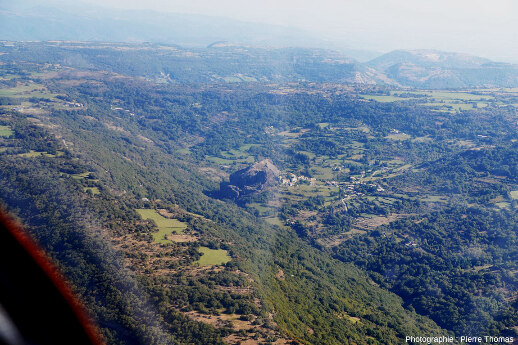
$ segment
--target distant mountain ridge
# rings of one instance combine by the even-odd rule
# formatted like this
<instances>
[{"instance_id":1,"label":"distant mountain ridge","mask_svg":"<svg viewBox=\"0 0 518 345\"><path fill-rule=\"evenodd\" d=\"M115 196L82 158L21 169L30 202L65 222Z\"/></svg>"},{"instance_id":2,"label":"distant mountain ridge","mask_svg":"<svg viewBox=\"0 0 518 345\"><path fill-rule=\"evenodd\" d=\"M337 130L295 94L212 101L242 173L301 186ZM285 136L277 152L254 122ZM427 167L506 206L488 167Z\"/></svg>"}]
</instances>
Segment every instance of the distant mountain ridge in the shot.
<instances>
[{"instance_id":1,"label":"distant mountain ridge","mask_svg":"<svg viewBox=\"0 0 518 345\"><path fill-rule=\"evenodd\" d=\"M492 61L488 59L460 53L453 52L449 52L427 49L422 49L418 50L395 50L380 56L366 63L371 67L383 70L397 63L409 63L426 67L460 68L470 68L479 67L485 64L491 63Z\"/></svg>"},{"instance_id":2,"label":"distant mountain ridge","mask_svg":"<svg viewBox=\"0 0 518 345\"><path fill-rule=\"evenodd\" d=\"M226 41L257 46L281 47L285 46L326 47L326 42L301 29L284 26L249 22L221 17L184 13L161 12L150 10L127 10L72 3L39 2L31 0L17 0L17 2L5 3L0 0L0 40L28 41L37 40L42 41L55 40L121 42L148 42L172 44L180 44L186 46L204 47L216 41Z\"/></svg>"},{"instance_id":3,"label":"distant mountain ridge","mask_svg":"<svg viewBox=\"0 0 518 345\"><path fill-rule=\"evenodd\" d=\"M302 30L279 26L245 22L224 18L190 14L162 13L151 11L121 10L66 3L61 6L47 2L43 4L33 0L22 0L15 2L0 1L0 40L25 41L74 41L151 43L183 46L185 50L194 49L201 59L194 57L187 58L165 54L159 58L161 62L152 66L163 66L163 70L149 71L143 66L131 66L136 71L142 70L141 76L154 78L158 75L174 72L171 78L177 80L192 65L204 73L200 81L214 81L209 76L214 74L212 63L218 62L216 74L221 79L240 79L239 75L248 76L241 81L295 82L299 81L372 84L383 84L422 88L502 87L518 87L518 65L494 62L488 59L465 54L430 50L396 50L362 63L353 58L358 57L363 61L374 53L344 49L337 51L327 49L332 45ZM100 53L94 50L85 55L78 51L70 56L63 56L61 63L74 60L83 63L81 67L98 65ZM232 65L225 64L229 57L224 55L231 55L235 60ZM177 63L181 67L171 67Z\"/></svg>"},{"instance_id":4,"label":"distant mountain ridge","mask_svg":"<svg viewBox=\"0 0 518 345\"><path fill-rule=\"evenodd\" d=\"M195 14L162 12L147 10L126 10L55 0L50 0L43 2L35 0L0 0L0 39L17 41L38 40L44 41L53 40L118 42L147 42L173 44L188 46L204 47L216 41L227 41L233 44L241 44L277 48L290 46L332 49L337 50L363 62L380 55L380 52L361 49L352 49L345 44L323 39L305 30L286 26L242 21L229 18Z\"/></svg>"},{"instance_id":5,"label":"distant mountain ridge","mask_svg":"<svg viewBox=\"0 0 518 345\"><path fill-rule=\"evenodd\" d=\"M21 61L34 62L43 58L50 63L79 68L100 69L118 73L141 77L154 81L171 83L196 82L202 83L211 82L320 82L343 83L380 84L393 83L385 75L338 52L320 49L292 48L269 49L217 43L210 48L184 48L180 46L154 44L83 42L50 41L52 42L19 42L12 44L0 42L0 61L7 63Z\"/></svg>"},{"instance_id":6,"label":"distant mountain ridge","mask_svg":"<svg viewBox=\"0 0 518 345\"><path fill-rule=\"evenodd\" d=\"M368 62L368 66L382 73L399 84L406 86L428 88L451 88L474 87L514 87L518 85L518 65L494 62L488 59L459 53L430 50L396 50L378 57Z\"/></svg>"}]
</instances>

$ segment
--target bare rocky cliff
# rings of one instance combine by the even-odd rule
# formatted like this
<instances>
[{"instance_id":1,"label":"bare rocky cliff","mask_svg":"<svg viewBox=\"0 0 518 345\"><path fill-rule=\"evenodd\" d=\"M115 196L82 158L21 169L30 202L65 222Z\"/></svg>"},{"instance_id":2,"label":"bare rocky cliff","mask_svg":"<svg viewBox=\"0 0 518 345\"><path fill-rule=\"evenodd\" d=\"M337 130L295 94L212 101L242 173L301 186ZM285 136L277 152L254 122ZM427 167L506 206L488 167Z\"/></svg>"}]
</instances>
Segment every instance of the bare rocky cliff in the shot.
<instances>
[{"instance_id":1,"label":"bare rocky cliff","mask_svg":"<svg viewBox=\"0 0 518 345\"><path fill-rule=\"evenodd\" d=\"M246 168L237 171L231 174L229 178L229 182L221 182L220 187L220 196L224 198L236 200L243 196L261 192L280 183L279 180L280 172L270 159L265 159Z\"/></svg>"}]
</instances>

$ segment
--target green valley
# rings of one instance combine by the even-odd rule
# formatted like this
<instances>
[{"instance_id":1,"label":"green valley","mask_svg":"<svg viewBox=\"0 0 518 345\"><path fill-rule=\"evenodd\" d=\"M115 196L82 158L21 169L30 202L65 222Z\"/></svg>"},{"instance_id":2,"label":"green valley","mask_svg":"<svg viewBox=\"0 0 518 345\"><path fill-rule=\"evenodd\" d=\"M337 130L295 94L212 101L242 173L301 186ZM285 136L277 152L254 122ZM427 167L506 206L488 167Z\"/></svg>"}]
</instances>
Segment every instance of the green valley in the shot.
<instances>
[{"instance_id":1,"label":"green valley","mask_svg":"<svg viewBox=\"0 0 518 345\"><path fill-rule=\"evenodd\" d=\"M20 42L0 45L0 175L0 205L22 221L63 271L111 344L402 344L406 335L465 335L480 332L497 336L517 336L518 288L518 152L516 107L518 90L509 88L416 89L392 85L339 82L332 78L309 82L300 76L318 73L306 64L283 75L262 63L277 51L249 49L247 69L235 73L227 62L226 51L115 43ZM195 65L201 59L211 62L190 70L182 69L186 61ZM170 68L167 81L155 73L166 65ZM132 68L144 56L150 65ZM72 59L61 58L73 51Z\"/></svg>"}]
</instances>

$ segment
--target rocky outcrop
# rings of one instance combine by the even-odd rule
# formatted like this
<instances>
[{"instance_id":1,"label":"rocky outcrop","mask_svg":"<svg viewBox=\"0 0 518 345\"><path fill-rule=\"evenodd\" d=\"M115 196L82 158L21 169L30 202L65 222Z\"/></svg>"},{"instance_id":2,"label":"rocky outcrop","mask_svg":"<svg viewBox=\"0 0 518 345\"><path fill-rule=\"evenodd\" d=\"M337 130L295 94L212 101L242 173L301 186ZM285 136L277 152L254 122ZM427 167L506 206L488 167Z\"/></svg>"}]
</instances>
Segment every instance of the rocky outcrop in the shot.
<instances>
[{"instance_id":1,"label":"rocky outcrop","mask_svg":"<svg viewBox=\"0 0 518 345\"><path fill-rule=\"evenodd\" d=\"M220 197L225 198L236 200L244 196L261 192L280 183L280 172L270 159L265 159L248 167L232 173L229 178L229 182L221 182L220 187Z\"/></svg>"}]
</instances>

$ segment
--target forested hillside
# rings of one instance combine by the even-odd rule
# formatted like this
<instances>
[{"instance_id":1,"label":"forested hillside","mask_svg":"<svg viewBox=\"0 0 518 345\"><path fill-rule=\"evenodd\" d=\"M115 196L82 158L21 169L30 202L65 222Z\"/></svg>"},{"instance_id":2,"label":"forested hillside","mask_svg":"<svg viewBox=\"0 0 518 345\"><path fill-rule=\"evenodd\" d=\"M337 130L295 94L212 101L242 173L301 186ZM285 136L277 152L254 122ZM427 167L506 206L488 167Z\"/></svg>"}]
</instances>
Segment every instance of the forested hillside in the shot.
<instances>
[{"instance_id":1,"label":"forested hillside","mask_svg":"<svg viewBox=\"0 0 518 345\"><path fill-rule=\"evenodd\" d=\"M0 59L0 196L2 206L21 221L58 264L88 306L109 344L402 344L407 335L454 335L477 334L517 338L518 262L516 212L518 206L516 89L417 90L349 83L344 70L355 72L356 64L313 64L306 53L278 73L266 57L241 56L249 72L236 77L239 64L216 63L223 55L200 53L200 65L181 64L188 49L169 47L173 57L147 45L112 45L108 49L50 43L4 45ZM232 182L239 184L242 196L228 199L220 189ZM236 182L240 172L253 170L253 178Z\"/></svg>"}]
</instances>

